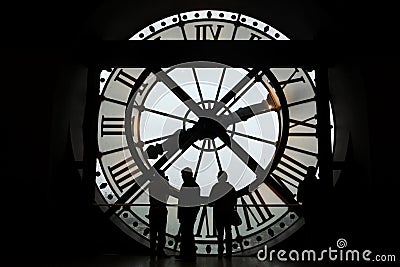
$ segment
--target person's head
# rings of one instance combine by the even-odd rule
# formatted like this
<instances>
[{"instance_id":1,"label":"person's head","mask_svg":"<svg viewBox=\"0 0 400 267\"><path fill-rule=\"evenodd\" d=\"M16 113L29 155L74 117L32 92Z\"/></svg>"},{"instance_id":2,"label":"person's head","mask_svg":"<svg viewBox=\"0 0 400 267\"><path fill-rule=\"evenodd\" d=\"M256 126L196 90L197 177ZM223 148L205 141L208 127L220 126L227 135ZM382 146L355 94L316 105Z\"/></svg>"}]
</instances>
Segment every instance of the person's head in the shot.
<instances>
[{"instance_id":1,"label":"person's head","mask_svg":"<svg viewBox=\"0 0 400 267\"><path fill-rule=\"evenodd\" d=\"M224 171L219 171L218 174L218 181L221 182L226 182L228 177L226 172Z\"/></svg>"},{"instance_id":2,"label":"person's head","mask_svg":"<svg viewBox=\"0 0 400 267\"><path fill-rule=\"evenodd\" d=\"M193 178L193 173L191 168L187 167L185 167L181 172L182 177L184 181L185 181L189 180Z\"/></svg>"}]
</instances>

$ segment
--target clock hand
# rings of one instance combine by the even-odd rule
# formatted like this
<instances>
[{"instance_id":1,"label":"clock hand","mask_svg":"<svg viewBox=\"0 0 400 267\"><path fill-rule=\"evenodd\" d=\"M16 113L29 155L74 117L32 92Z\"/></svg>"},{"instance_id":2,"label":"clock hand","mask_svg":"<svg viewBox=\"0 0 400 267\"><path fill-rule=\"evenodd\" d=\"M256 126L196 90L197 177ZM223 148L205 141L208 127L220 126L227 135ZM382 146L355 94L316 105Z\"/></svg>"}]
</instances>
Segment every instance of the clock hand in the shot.
<instances>
[{"instance_id":1,"label":"clock hand","mask_svg":"<svg viewBox=\"0 0 400 267\"><path fill-rule=\"evenodd\" d=\"M181 155L194 143L199 140L199 131L197 131L198 125L197 121L194 126L186 130L182 129L177 130L174 134L167 138L167 140L162 143L158 143L155 145L150 145L146 150L147 155L151 159L157 159L161 155L163 156L152 166L155 168L160 170L163 165L170 159L179 151L181 150ZM163 155L161 154L166 153Z\"/></svg>"},{"instance_id":2,"label":"clock hand","mask_svg":"<svg viewBox=\"0 0 400 267\"><path fill-rule=\"evenodd\" d=\"M199 121L194 125L192 129L197 133L197 140L206 139L204 138L214 139L218 137L222 140L229 146L230 146L230 140L229 136L226 131L226 128L221 124L215 120L211 118L205 117L200 117ZM192 133L188 133L186 134L190 134Z\"/></svg>"},{"instance_id":3,"label":"clock hand","mask_svg":"<svg viewBox=\"0 0 400 267\"><path fill-rule=\"evenodd\" d=\"M163 143L149 146L146 150L147 154L150 159L157 159L161 155L162 155L160 159L153 165L154 168L161 170L162 166L164 166L167 161L173 157L177 152L181 150L182 155L197 139L196 134L189 129L187 130L178 130L171 136L165 141Z\"/></svg>"},{"instance_id":4,"label":"clock hand","mask_svg":"<svg viewBox=\"0 0 400 267\"><path fill-rule=\"evenodd\" d=\"M277 110L273 107L271 108L267 101L268 100L263 100L259 103L255 104L245 107L240 108L234 112L228 115L225 115L221 114L221 115L217 117L219 122L226 128L230 125L233 124L248 120L248 119L260 114L266 113L271 111L275 111Z\"/></svg>"},{"instance_id":5,"label":"clock hand","mask_svg":"<svg viewBox=\"0 0 400 267\"><path fill-rule=\"evenodd\" d=\"M254 68L248 72L231 90L222 97L220 101L217 102L214 106L212 110L214 114L218 114L219 111L229 102L233 99L236 98L240 91L248 84L250 80L257 76L257 75L260 71L260 69Z\"/></svg>"},{"instance_id":6,"label":"clock hand","mask_svg":"<svg viewBox=\"0 0 400 267\"><path fill-rule=\"evenodd\" d=\"M154 167L159 169L173 156L180 150L182 154L193 144L197 141L207 138L214 139L218 137L226 144L229 146L231 141L225 129L221 124L214 120L209 118L204 117L200 117L193 127L186 130L178 130L171 136L165 141L161 144L151 145L146 150L147 154L150 159L155 159L159 156L165 153L154 165Z\"/></svg>"},{"instance_id":7,"label":"clock hand","mask_svg":"<svg viewBox=\"0 0 400 267\"><path fill-rule=\"evenodd\" d=\"M186 150L191 145L198 140L197 135L193 128L193 127L186 130L178 130L173 134L168 137L167 140L162 143L158 143L155 145L150 145L146 150L149 159L155 159L159 156L163 154L164 152L175 151L175 152L180 149Z\"/></svg>"}]
</instances>

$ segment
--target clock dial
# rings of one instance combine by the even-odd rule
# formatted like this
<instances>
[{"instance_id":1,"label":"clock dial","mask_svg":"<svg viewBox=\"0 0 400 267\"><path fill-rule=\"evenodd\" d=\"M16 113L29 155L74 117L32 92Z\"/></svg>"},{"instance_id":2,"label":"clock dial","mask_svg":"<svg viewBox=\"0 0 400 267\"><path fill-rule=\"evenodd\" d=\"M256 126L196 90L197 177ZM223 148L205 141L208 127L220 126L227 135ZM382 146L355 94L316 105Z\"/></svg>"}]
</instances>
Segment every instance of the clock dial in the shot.
<instances>
[{"instance_id":1,"label":"clock dial","mask_svg":"<svg viewBox=\"0 0 400 267\"><path fill-rule=\"evenodd\" d=\"M100 75L100 104L98 122L97 194L95 199L99 203L116 204L102 207L106 215L127 234L145 245L149 245L149 223L148 219L149 201L148 188L149 178L157 176L156 170L163 170L169 178L169 185L178 191L182 184L179 172L185 167L191 167L201 188L202 204L195 226L197 254L217 254L217 242L211 207L207 206L207 198L219 170L225 170L228 174L228 180L240 193L238 200L238 210L243 222L240 226L233 228L233 254L252 254L267 243L270 247L285 239L302 226L303 220L296 199L298 185L304 178L307 166L318 166L317 156L318 152L314 73L295 68L256 69L248 68L232 68L219 63L203 62L189 62L160 69L128 68L114 68L102 71ZM150 25L133 36L132 40L176 39L183 40L256 40L287 39L287 37L268 24L238 13L207 10L182 13L166 18ZM179 223L177 219L177 195L169 197L166 250L179 251Z\"/></svg>"},{"instance_id":2,"label":"clock dial","mask_svg":"<svg viewBox=\"0 0 400 267\"><path fill-rule=\"evenodd\" d=\"M130 38L132 40L162 40L166 39L183 40L289 40L286 36L267 23L258 20L242 14L215 10L201 10L197 11L187 12L171 16L156 22L141 30Z\"/></svg>"}]
</instances>

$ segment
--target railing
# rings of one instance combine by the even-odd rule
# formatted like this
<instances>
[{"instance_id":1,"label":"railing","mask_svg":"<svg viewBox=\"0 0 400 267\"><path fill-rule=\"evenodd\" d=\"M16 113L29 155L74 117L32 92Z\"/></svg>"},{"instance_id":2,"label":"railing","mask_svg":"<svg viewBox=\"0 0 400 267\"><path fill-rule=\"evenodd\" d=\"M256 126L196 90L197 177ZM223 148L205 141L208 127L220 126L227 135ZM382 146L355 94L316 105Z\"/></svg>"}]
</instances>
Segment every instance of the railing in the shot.
<instances>
[{"instance_id":1,"label":"railing","mask_svg":"<svg viewBox=\"0 0 400 267\"><path fill-rule=\"evenodd\" d=\"M244 204L246 205L241 204L237 204L236 207L244 207L242 206L249 207L284 207L299 206L303 206L300 204ZM93 204L96 206L150 206L150 204L134 204L118 203L114 204L98 203ZM166 204L166 206L179 206L176 204ZM201 206L209 206L207 205L198 205Z\"/></svg>"}]
</instances>

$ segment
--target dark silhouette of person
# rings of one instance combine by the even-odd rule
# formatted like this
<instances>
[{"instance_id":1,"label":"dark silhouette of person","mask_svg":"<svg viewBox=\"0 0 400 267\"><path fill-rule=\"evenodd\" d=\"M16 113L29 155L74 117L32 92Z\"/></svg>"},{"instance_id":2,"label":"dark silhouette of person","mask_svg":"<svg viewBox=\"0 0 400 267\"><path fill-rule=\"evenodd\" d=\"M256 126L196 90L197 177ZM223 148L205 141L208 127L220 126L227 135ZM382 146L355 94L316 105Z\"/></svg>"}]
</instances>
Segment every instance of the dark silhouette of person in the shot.
<instances>
[{"instance_id":1,"label":"dark silhouette of person","mask_svg":"<svg viewBox=\"0 0 400 267\"><path fill-rule=\"evenodd\" d=\"M232 212L236 209L237 197L235 188L231 184L227 182L228 177L226 171L220 171L218 174L218 181L211 190L210 195L211 202L210 204L213 208L213 215L214 221L216 225L218 245L218 258L222 258L224 249L224 236L225 234L226 246L226 257L230 258L232 255L232 233L231 229L232 221Z\"/></svg>"},{"instance_id":2,"label":"dark silhouette of person","mask_svg":"<svg viewBox=\"0 0 400 267\"><path fill-rule=\"evenodd\" d=\"M306 239L309 245L315 246L319 246L321 240L322 234L320 230L322 226L323 222L320 221L320 216L323 212L323 192L321 182L316 175L317 169L313 166L308 166L307 171L305 178L299 185L297 195L297 200L302 204L303 212L303 216L305 221Z\"/></svg>"},{"instance_id":3,"label":"dark silhouette of person","mask_svg":"<svg viewBox=\"0 0 400 267\"><path fill-rule=\"evenodd\" d=\"M197 201L200 199L200 188L194 179L192 170L186 166L181 172L183 182L182 186L180 190L180 194L178 202L178 219L180 223L181 242L180 247L180 254L176 258L180 260L191 261L196 261L196 253L195 240L193 231L195 222L200 208L200 202Z\"/></svg>"},{"instance_id":4,"label":"dark silhouette of person","mask_svg":"<svg viewBox=\"0 0 400 267\"><path fill-rule=\"evenodd\" d=\"M168 210L167 209L167 203L169 196L170 187L168 183L168 178L162 171L158 171L160 175L153 176L150 182L149 187L149 197L150 205L149 212L150 234L150 250L151 256L168 257L168 255L164 252L164 248L166 241L166 231Z\"/></svg>"}]
</instances>

